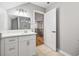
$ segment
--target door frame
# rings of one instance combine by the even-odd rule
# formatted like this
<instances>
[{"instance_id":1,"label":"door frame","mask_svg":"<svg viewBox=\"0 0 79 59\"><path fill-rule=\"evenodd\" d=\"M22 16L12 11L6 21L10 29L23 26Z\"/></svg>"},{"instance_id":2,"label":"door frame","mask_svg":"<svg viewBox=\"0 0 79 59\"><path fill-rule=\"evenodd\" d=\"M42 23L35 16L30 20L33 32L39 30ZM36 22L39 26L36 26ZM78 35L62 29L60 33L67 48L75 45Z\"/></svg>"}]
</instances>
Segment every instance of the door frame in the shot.
<instances>
[{"instance_id":1,"label":"door frame","mask_svg":"<svg viewBox=\"0 0 79 59\"><path fill-rule=\"evenodd\" d=\"M45 15L45 13L41 11L35 10L33 10L33 18L34 22L35 22L35 13L37 13ZM44 38L44 26L43 28L43 40ZM33 30L35 33L35 28L34 28ZM44 20L43 22L43 27L44 25ZM34 27L35 27L35 24L36 23L34 23Z\"/></svg>"}]
</instances>

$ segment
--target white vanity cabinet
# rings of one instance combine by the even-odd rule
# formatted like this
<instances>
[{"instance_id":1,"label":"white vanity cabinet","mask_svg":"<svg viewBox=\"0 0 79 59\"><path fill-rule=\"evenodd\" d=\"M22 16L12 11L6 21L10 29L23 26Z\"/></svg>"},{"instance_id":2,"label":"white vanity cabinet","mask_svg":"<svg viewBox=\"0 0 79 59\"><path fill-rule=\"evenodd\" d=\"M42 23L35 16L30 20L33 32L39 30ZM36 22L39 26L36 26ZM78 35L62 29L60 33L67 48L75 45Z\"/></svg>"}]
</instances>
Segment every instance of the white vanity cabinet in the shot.
<instances>
[{"instance_id":1,"label":"white vanity cabinet","mask_svg":"<svg viewBox=\"0 0 79 59\"><path fill-rule=\"evenodd\" d=\"M35 53L36 49L36 42L35 38L36 40L36 35L35 34L31 34L29 35L21 35L8 37L2 38L0 40L0 55L3 56L30 56L35 55L36 51Z\"/></svg>"},{"instance_id":2,"label":"white vanity cabinet","mask_svg":"<svg viewBox=\"0 0 79 59\"><path fill-rule=\"evenodd\" d=\"M2 38L1 41L1 55L4 56L17 56L18 54L18 37L9 37L5 38Z\"/></svg>"},{"instance_id":3,"label":"white vanity cabinet","mask_svg":"<svg viewBox=\"0 0 79 59\"><path fill-rule=\"evenodd\" d=\"M36 47L35 41L36 43L35 39L35 35L31 35L29 36L20 36L19 39L19 55L22 56L31 56L35 54L35 49L36 51L35 45Z\"/></svg>"}]
</instances>

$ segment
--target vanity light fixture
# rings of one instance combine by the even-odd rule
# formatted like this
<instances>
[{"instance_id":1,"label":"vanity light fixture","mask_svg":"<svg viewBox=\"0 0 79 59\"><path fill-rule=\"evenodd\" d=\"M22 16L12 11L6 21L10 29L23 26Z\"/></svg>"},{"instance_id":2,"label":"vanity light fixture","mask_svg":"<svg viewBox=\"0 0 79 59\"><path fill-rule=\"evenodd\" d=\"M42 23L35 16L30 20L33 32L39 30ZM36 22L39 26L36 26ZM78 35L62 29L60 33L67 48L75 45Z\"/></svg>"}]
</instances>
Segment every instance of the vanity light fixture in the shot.
<instances>
[{"instance_id":1,"label":"vanity light fixture","mask_svg":"<svg viewBox=\"0 0 79 59\"><path fill-rule=\"evenodd\" d=\"M25 15L27 11L23 9L19 8L21 9L16 9L16 10L19 16L20 15Z\"/></svg>"}]
</instances>

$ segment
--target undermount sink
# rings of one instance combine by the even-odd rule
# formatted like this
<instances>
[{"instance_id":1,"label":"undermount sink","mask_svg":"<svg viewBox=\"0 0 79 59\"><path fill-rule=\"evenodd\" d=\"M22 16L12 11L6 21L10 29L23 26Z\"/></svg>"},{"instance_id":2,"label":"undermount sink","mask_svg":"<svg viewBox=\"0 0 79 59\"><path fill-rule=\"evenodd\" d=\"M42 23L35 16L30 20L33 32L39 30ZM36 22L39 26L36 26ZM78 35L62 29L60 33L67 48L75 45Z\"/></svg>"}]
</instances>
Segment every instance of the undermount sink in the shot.
<instances>
[{"instance_id":1,"label":"undermount sink","mask_svg":"<svg viewBox=\"0 0 79 59\"><path fill-rule=\"evenodd\" d=\"M29 32L25 30L24 33L25 33Z\"/></svg>"}]
</instances>

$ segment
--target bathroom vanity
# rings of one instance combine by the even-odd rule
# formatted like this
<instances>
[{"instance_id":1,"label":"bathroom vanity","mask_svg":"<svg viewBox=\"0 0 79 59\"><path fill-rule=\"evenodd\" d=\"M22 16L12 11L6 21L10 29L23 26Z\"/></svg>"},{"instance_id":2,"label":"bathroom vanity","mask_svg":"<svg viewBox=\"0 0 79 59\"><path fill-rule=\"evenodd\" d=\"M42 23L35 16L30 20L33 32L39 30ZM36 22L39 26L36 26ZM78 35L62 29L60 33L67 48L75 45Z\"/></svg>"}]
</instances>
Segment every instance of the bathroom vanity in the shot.
<instances>
[{"instance_id":1,"label":"bathroom vanity","mask_svg":"<svg viewBox=\"0 0 79 59\"><path fill-rule=\"evenodd\" d=\"M30 16L26 16L18 14L19 15L16 15L12 13L10 14L6 12L8 11L1 9L0 8L1 13L0 11L0 56L31 56L36 54L36 33L32 32L33 31L32 29L31 26L32 26L31 21L32 21ZM32 31L26 32L28 31L23 31L28 29L29 30L32 30Z\"/></svg>"},{"instance_id":2,"label":"bathroom vanity","mask_svg":"<svg viewBox=\"0 0 79 59\"><path fill-rule=\"evenodd\" d=\"M18 32L14 33L1 33L0 36L0 55L3 56L31 56L36 54L36 42L35 44L36 40L36 33L32 32L25 33L21 32L16 33Z\"/></svg>"}]
</instances>

